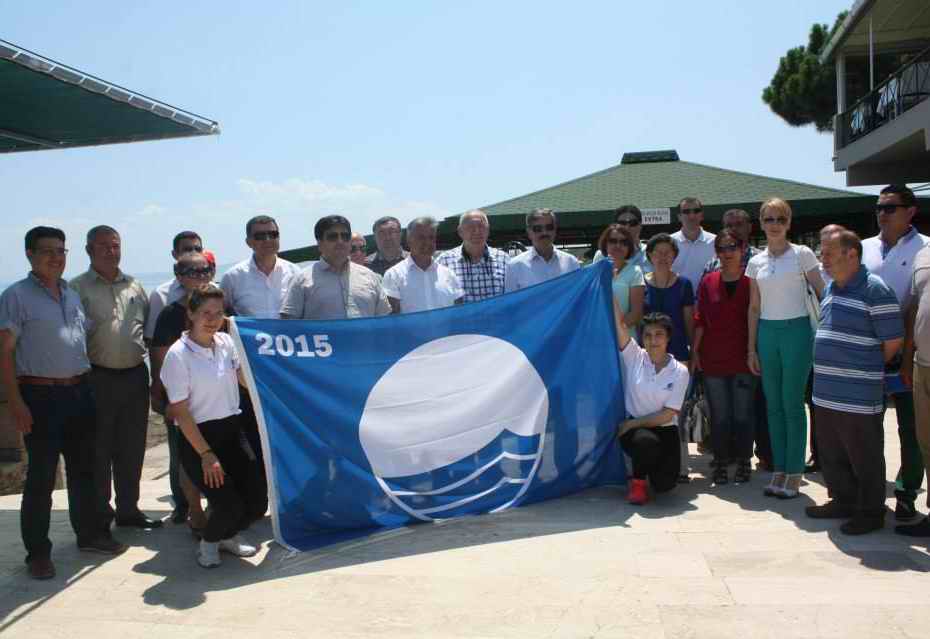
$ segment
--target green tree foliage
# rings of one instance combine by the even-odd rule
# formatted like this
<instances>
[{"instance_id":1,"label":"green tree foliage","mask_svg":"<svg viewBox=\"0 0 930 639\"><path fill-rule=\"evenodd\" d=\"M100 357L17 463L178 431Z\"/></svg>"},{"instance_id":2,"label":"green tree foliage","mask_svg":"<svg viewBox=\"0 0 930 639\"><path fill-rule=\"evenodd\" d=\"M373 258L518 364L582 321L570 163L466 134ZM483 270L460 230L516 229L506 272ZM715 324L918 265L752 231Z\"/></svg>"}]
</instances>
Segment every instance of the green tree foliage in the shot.
<instances>
[{"instance_id":1,"label":"green tree foliage","mask_svg":"<svg viewBox=\"0 0 930 639\"><path fill-rule=\"evenodd\" d=\"M791 126L802 126L813 123L818 132L830 132L833 128L833 116L836 111L836 80L834 65L822 65L818 58L827 42L845 18L848 12L843 11L837 18L831 29L825 24L814 24L810 32L808 44L790 49L780 60L778 68L771 81L770 85L763 90L762 99L771 109Z\"/></svg>"}]
</instances>

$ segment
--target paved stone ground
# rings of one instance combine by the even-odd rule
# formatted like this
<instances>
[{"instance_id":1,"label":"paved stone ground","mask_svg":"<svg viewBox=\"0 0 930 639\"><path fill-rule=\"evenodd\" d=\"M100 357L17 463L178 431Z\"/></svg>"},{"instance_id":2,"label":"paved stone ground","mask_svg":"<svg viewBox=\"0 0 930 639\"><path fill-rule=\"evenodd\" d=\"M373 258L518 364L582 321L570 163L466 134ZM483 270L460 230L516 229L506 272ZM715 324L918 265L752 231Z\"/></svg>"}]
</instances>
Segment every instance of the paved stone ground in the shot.
<instances>
[{"instance_id":1,"label":"paved stone ground","mask_svg":"<svg viewBox=\"0 0 930 639\"><path fill-rule=\"evenodd\" d=\"M183 526L166 525L161 531L116 533L133 547L125 555L110 559L78 552L68 523L65 493L55 493L52 536L58 576L50 582L34 582L25 575L18 529L18 496L0 498L0 630L4 638L166 638L275 639L297 637L614 637L661 638L926 637L930 623L930 559L926 540L916 543L892 534L893 516L883 532L852 539L837 533L837 523L806 520L803 507L827 496L819 475L811 476L800 499L782 502L760 496L767 474L756 474L751 485L711 488L706 477L708 458L692 455L696 481L642 509L626 505L620 488L604 488L492 516L475 517L439 525L420 525L318 552L292 555L270 542L272 528L267 520L253 527L248 536L262 543L262 553L248 560L225 557L222 567L207 572L194 563L195 544ZM165 446L148 451L142 506L150 513L168 516ZM886 449L890 478L898 466L897 440L891 412L886 420Z\"/></svg>"}]
</instances>

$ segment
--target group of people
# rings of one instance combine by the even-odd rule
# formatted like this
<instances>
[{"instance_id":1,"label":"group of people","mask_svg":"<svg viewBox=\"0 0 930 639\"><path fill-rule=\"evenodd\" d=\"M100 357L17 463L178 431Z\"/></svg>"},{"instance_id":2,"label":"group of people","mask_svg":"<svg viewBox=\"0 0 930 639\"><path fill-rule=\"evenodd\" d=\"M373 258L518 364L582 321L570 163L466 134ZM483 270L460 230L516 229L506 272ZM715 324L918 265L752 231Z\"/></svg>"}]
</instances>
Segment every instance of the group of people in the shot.
<instances>
[{"instance_id":1,"label":"group of people","mask_svg":"<svg viewBox=\"0 0 930 639\"><path fill-rule=\"evenodd\" d=\"M525 216L530 249L515 256L488 245L490 222L483 210L468 211L459 219L460 246L438 254L436 219L421 216L406 224L406 251L399 219L383 216L371 228L378 248L368 256L365 238L341 215L324 216L313 227L321 258L303 269L279 257L280 231L274 218L260 214L246 223L246 242L253 254L227 271L216 285L216 261L197 232L183 231L173 239L174 278L147 294L137 280L120 270L120 232L109 226L95 226L86 236L89 270L68 282L62 279L68 251L62 230L39 226L26 233L25 250L31 272L0 295L0 377L15 425L23 434L30 461L22 499L21 526L30 576L41 579L54 577L48 524L58 456L65 455L71 523L81 550L119 555L127 548L112 535L112 525L157 528L163 523L138 510L139 489L150 406L168 422L173 523L187 523L199 541L197 562L207 568L220 565L220 552L249 557L258 551L239 534L267 511L268 495L254 410L243 382L239 355L226 331L227 316L324 320L417 312L477 301L528 287L581 268L578 258L555 247L559 219L552 209L535 209ZM914 503L930 448L930 372L930 298L923 294L930 271L930 249L919 252L927 240L911 226L917 202L906 187L887 187L880 197L877 211L881 234L862 243L852 232L835 225L824 229L822 265L810 249L787 241L792 209L781 199L766 200L759 215L767 246L762 252L749 245L753 219L744 210L727 210L717 236L704 230L701 200L688 197L679 204L680 231L641 241L642 215L637 206L623 206L600 236L594 261L612 261L612 287L628 417L617 433L633 465L628 499L638 505L688 479L687 438L682 436L680 411L688 390L700 375L710 405L714 484L727 483L732 463L737 484L751 480L753 450L773 473L765 494L787 499L798 496L806 444L805 389L812 364L817 448L832 502L807 509L811 517L846 517L845 532L860 533L880 527L884 512L884 464L881 419L890 390L885 383L886 361L900 361L902 387L894 391L902 441L902 471L896 516L916 520ZM901 533L930 536L930 519L900 529ZM915 431L914 407L923 428Z\"/></svg>"}]
</instances>

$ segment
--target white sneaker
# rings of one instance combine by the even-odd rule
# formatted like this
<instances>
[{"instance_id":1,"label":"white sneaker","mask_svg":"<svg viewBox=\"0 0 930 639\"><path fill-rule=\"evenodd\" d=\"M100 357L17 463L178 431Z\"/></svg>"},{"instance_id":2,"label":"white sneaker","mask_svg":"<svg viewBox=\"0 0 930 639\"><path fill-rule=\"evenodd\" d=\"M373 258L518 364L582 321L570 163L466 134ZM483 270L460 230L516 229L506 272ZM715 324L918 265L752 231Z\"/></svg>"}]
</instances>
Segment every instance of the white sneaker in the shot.
<instances>
[{"instance_id":1,"label":"white sneaker","mask_svg":"<svg viewBox=\"0 0 930 639\"><path fill-rule=\"evenodd\" d=\"M199 547L199 551L197 555L197 561L200 566L204 568L214 568L221 564L219 553L221 542L208 542L201 539Z\"/></svg>"},{"instance_id":2,"label":"white sneaker","mask_svg":"<svg viewBox=\"0 0 930 639\"><path fill-rule=\"evenodd\" d=\"M222 540L218 542L219 550L240 557L250 557L258 553L258 548L244 541L241 536L237 534L230 538Z\"/></svg>"}]
</instances>

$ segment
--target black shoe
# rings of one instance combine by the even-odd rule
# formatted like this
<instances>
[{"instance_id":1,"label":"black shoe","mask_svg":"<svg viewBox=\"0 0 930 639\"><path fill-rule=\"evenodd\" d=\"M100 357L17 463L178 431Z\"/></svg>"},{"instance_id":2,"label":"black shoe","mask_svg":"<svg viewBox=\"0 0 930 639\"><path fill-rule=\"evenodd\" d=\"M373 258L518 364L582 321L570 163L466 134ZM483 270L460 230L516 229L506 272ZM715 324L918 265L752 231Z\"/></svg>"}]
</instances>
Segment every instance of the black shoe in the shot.
<instances>
[{"instance_id":1,"label":"black shoe","mask_svg":"<svg viewBox=\"0 0 930 639\"><path fill-rule=\"evenodd\" d=\"M734 482L738 484L746 483L750 482L752 470L751 464L749 460L743 460L738 463L734 478Z\"/></svg>"},{"instance_id":2,"label":"black shoe","mask_svg":"<svg viewBox=\"0 0 930 639\"><path fill-rule=\"evenodd\" d=\"M727 467L724 465L718 465L715 469L712 476L712 482L717 485L723 485L727 484L729 479L728 474Z\"/></svg>"},{"instance_id":3,"label":"black shoe","mask_svg":"<svg viewBox=\"0 0 930 639\"><path fill-rule=\"evenodd\" d=\"M910 500L898 498L896 503L895 512L895 519L898 521L909 521L916 518L918 514L913 500Z\"/></svg>"},{"instance_id":4,"label":"black shoe","mask_svg":"<svg viewBox=\"0 0 930 639\"><path fill-rule=\"evenodd\" d=\"M126 517L117 516L115 520L116 526L121 527L134 527L144 529L152 529L161 527L164 522L150 518L140 511L133 515Z\"/></svg>"},{"instance_id":5,"label":"black shoe","mask_svg":"<svg viewBox=\"0 0 930 639\"><path fill-rule=\"evenodd\" d=\"M838 503L834 499L822 505L805 507L805 512L808 517L815 519L847 519L853 517L854 513L854 509L850 506Z\"/></svg>"},{"instance_id":6,"label":"black shoe","mask_svg":"<svg viewBox=\"0 0 930 639\"><path fill-rule=\"evenodd\" d=\"M177 524L181 524L186 522L188 518L189 513L187 508L175 508L172 512L170 519L172 523Z\"/></svg>"},{"instance_id":7,"label":"black shoe","mask_svg":"<svg viewBox=\"0 0 930 639\"><path fill-rule=\"evenodd\" d=\"M819 463L815 460L805 466L804 471L805 474L812 474L819 473L821 470Z\"/></svg>"},{"instance_id":8,"label":"black shoe","mask_svg":"<svg viewBox=\"0 0 930 639\"><path fill-rule=\"evenodd\" d=\"M677 478L677 483L680 484L688 484L692 481L688 474L679 474Z\"/></svg>"},{"instance_id":9,"label":"black shoe","mask_svg":"<svg viewBox=\"0 0 930 639\"><path fill-rule=\"evenodd\" d=\"M898 534L913 537L930 537L930 517L925 517L916 524L912 525L897 525L894 530L896 534Z\"/></svg>"},{"instance_id":10,"label":"black shoe","mask_svg":"<svg viewBox=\"0 0 930 639\"><path fill-rule=\"evenodd\" d=\"M79 540L77 545L80 551L93 552L109 555L119 555L125 552L128 548L128 546L117 541L112 536L102 535L98 537L90 540Z\"/></svg>"},{"instance_id":11,"label":"black shoe","mask_svg":"<svg viewBox=\"0 0 930 639\"><path fill-rule=\"evenodd\" d=\"M850 535L860 535L869 533L883 528L884 524L884 517L868 517L858 516L851 519L840 526L840 530L843 534Z\"/></svg>"},{"instance_id":12,"label":"black shoe","mask_svg":"<svg viewBox=\"0 0 930 639\"><path fill-rule=\"evenodd\" d=\"M47 580L53 578L56 573L54 565L50 559L46 557L37 557L26 561L29 575L32 579L43 580Z\"/></svg>"}]
</instances>

